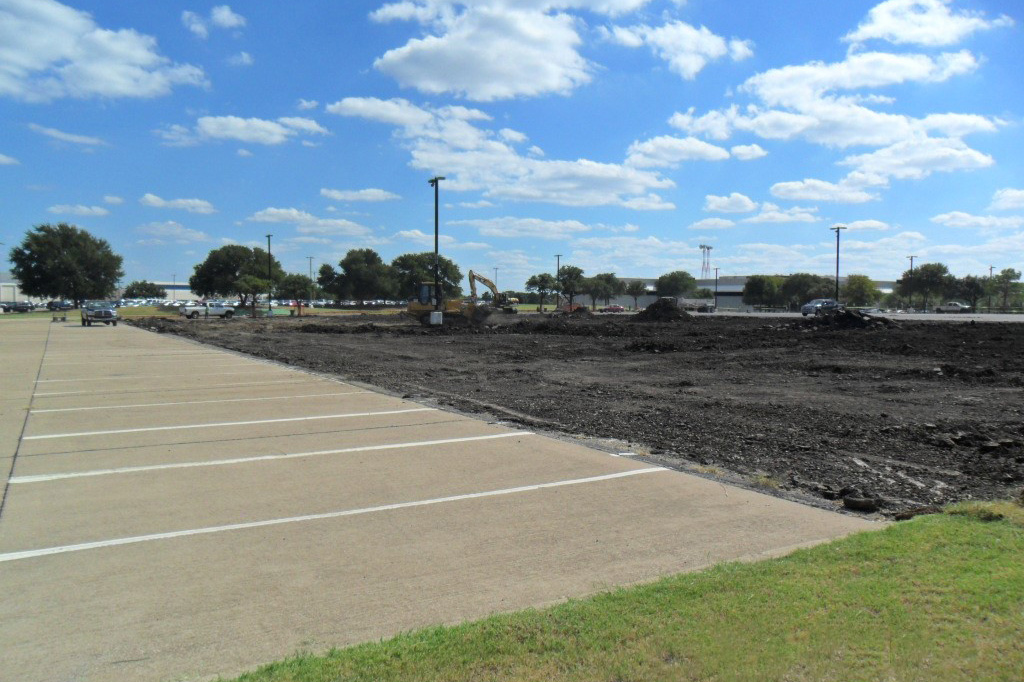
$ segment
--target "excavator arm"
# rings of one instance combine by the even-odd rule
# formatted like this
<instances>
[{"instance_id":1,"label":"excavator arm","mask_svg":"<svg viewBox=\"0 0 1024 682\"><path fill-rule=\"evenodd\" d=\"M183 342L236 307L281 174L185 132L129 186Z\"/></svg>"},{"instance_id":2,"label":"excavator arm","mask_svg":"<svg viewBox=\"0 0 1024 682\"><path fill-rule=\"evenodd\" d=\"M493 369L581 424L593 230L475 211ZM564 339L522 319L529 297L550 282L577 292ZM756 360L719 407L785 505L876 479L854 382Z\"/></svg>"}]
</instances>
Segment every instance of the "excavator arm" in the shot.
<instances>
[{"instance_id":1,"label":"excavator arm","mask_svg":"<svg viewBox=\"0 0 1024 682\"><path fill-rule=\"evenodd\" d=\"M477 293L476 282L479 282L488 288L492 294L494 305L503 305L505 302L505 295L499 292L495 284L487 278L478 274L473 271L469 271L468 276L471 292L471 296L475 301L477 298Z\"/></svg>"}]
</instances>

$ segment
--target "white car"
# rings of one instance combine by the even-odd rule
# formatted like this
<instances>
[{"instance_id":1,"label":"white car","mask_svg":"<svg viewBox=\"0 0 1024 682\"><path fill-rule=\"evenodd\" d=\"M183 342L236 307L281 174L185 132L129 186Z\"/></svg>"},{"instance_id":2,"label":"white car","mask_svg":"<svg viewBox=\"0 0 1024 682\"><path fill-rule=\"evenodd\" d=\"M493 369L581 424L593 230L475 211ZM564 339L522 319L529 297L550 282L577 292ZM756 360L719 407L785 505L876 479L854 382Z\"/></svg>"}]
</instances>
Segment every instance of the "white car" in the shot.
<instances>
[{"instance_id":1,"label":"white car","mask_svg":"<svg viewBox=\"0 0 1024 682\"><path fill-rule=\"evenodd\" d=\"M207 304L189 305L182 305L179 310L179 314L190 319L197 319L201 317L219 317L225 319L229 319L233 317L235 313L235 308L214 301Z\"/></svg>"},{"instance_id":2,"label":"white car","mask_svg":"<svg viewBox=\"0 0 1024 682\"><path fill-rule=\"evenodd\" d=\"M934 306L933 312L938 313L960 313L970 311L970 306L954 301Z\"/></svg>"}]
</instances>

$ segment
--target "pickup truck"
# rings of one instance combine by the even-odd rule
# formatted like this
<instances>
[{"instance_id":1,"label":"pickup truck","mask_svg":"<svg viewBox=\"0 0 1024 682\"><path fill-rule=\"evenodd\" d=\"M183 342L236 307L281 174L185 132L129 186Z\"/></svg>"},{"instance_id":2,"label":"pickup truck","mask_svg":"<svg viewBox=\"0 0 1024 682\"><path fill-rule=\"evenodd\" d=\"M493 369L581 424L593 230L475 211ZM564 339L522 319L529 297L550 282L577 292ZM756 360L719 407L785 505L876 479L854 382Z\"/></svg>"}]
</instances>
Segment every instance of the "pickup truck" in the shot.
<instances>
[{"instance_id":1,"label":"pickup truck","mask_svg":"<svg viewBox=\"0 0 1024 682\"><path fill-rule=\"evenodd\" d=\"M108 301L98 300L84 301L80 310L81 316L81 326L92 326L93 323L102 323L106 325L112 325L116 327L118 322L118 315L112 303Z\"/></svg>"},{"instance_id":2,"label":"pickup truck","mask_svg":"<svg viewBox=\"0 0 1024 682\"><path fill-rule=\"evenodd\" d=\"M970 306L955 301L937 305L933 308L933 312L938 313L954 313L967 312L970 308Z\"/></svg>"},{"instance_id":3,"label":"pickup truck","mask_svg":"<svg viewBox=\"0 0 1024 682\"><path fill-rule=\"evenodd\" d=\"M190 319L197 319L201 317L219 317L224 319L228 319L232 318L235 312L235 308L219 303L207 303L209 304L189 305L184 305L179 308L179 314Z\"/></svg>"}]
</instances>

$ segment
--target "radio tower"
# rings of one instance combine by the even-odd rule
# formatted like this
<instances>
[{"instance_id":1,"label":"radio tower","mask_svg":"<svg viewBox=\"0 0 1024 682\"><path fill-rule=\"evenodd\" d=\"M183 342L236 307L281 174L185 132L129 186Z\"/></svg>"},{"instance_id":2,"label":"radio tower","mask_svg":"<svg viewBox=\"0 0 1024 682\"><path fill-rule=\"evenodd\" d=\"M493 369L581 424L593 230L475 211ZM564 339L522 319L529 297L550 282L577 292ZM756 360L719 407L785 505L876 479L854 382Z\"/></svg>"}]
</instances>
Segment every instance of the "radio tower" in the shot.
<instances>
[{"instance_id":1,"label":"radio tower","mask_svg":"<svg viewBox=\"0 0 1024 682\"><path fill-rule=\"evenodd\" d=\"M702 250L702 258L701 279L705 279L710 278L711 274L710 257L710 253L713 247L709 245L701 244L699 248Z\"/></svg>"}]
</instances>

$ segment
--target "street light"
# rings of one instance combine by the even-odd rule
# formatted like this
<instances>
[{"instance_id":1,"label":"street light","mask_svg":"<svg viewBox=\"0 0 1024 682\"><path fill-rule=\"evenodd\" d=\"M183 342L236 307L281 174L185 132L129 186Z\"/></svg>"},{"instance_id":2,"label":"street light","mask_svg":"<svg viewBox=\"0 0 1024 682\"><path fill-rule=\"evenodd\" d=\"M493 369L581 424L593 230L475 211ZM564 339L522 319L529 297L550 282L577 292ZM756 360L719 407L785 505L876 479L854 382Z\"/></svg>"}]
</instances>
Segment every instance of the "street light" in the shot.
<instances>
[{"instance_id":1,"label":"street light","mask_svg":"<svg viewBox=\"0 0 1024 682\"><path fill-rule=\"evenodd\" d=\"M499 268L494 266L493 271L494 269L494 281L495 287L497 290L498 286L498 272Z\"/></svg>"},{"instance_id":2,"label":"street light","mask_svg":"<svg viewBox=\"0 0 1024 682\"><path fill-rule=\"evenodd\" d=\"M443 176L436 176L427 181L434 189L434 277L435 311L439 311L441 308L442 291L439 270L439 181L447 179Z\"/></svg>"},{"instance_id":3,"label":"street light","mask_svg":"<svg viewBox=\"0 0 1024 682\"><path fill-rule=\"evenodd\" d=\"M992 280L994 266L990 264L989 269L989 276L987 284L986 282L986 287L988 294L987 303L987 307L990 314L991 312L991 302Z\"/></svg>"},{"instance_id":4,"label":"street light","mask_svg":"<svg viewBox=\"0 0 1024 682\"><path fill-rule=\"evenodd\" d=\"M914 258L916 258L916 255L911 255L906 257L910 260L910 281L909 292L910 290L909 299L909 308L913 308L912 294L914 286L913 276L914 266Z\"/></svg>"},{"instance_id":5,"label":"street light","mask_svg":"<svg viewBox=\"0 0 1024 682\"><path fill-rule=\"evenodd\" d=\"M272 302L271 304L272 296L272 266L271 243L272 234L267 234L266 236L268 244L268 315L270 315L272 310Z\"/></svg>"},{"instance_id":6,"label":"street light","mask_svg":"<svg viewBox=\"0 0 1024 682\"><path fill-rule=\"evenodd\" d=\"M715 277L714 303L714 312L717 312L718 287L719 275L719 267L714 267Z\"/></svg>"},{"instance_id":7,"label":"street light","mask_svg":"<svg viewBox=\"0 0 1024 682\"><path fill-rule=\"evenodd\" d=\"M309 297L308 301L309 303L309 307L312 308L313 304L313 289L312 268L312 264L313 256L307 256L309 263Z\"/></svg>"},{"instance_id":8,"label":"street light","mask_svg":"<svg viewBox=\"0 0 1024 682\"><path fill-rule=\"evenodd\" d=\"M836 225L828 229L836 231L836 268L835 291L835 299L838 303L840 296L839 273L839 257L840 253L839 249L840 243L840 231L848 228L844 225Z\"/></svg>"}]
</instances>

